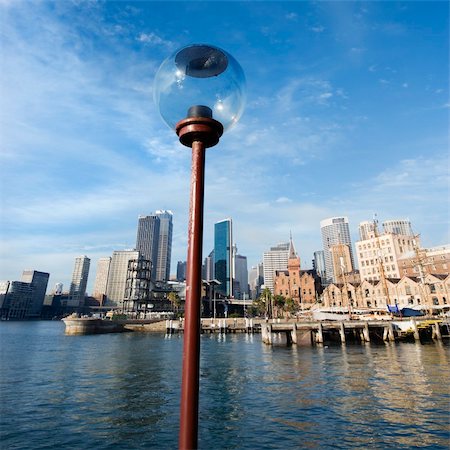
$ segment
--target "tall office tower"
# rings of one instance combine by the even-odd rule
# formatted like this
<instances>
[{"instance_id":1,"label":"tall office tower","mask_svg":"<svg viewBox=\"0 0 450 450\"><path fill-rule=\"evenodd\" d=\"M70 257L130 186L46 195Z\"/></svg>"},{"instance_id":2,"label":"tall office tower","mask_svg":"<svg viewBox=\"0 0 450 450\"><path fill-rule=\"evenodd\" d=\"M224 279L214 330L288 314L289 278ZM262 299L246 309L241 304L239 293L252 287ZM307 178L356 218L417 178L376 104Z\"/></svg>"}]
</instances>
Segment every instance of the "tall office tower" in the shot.
<instances>
[{"instance_id":1,"label":"tall office tower","mask_svg":"<svg viewBox=\"0 0 450 450\"><path fill-rule=\"evenodd\" d=\"M45 297L47 289L49 277L49 273L42 272L33 270L24 270L22 276L22 282L30 283L32 285L33 291L26 315L28 317L38 317L40 316Z\"/></svg>"},{"instance_id":2,"label":"tall office tower","mask_svg":"<svg viewBox=\"0 0 450 450\"><path fill-rule=\"evenodd\" d=\"M326 273L326 282L329 283L334 281L337 282L334 272L330 250L330 246L337 244L347 244L350 250L350 255L352 263L352 267L354 267L354 263L348 219L347 217L332 217L334 218L323 219L320 223L323 245Z\"/></svg>"},{"instance_id":3,"label":"tall office tower","mask_svg":"<svg viewBox=\"0 0 450 450\"><path fill-rule=\"evenodd\" d=\"M233 271L233 251L232 228L232 220L229 218L215 223L214 232L214 269L215 277L221 284L217 286L216 291L226 297L231 297L234 295L233 290L233 280L234 276Z\"/></svg>"},{"instance_id":4,"label":"tall office tower","mask_svg":"<svg viewBox=\"0 0 450 450\"><path fill-rule=\"evenodd\" d=\"M86 256L80 256L75 259L75 264L70 287L68 303L66 305L74 307L84 306L84 301L85 297L90 265L90 259Z\"/></svg>"},{"instance_id":5,"label":"tall office tower","mask_svg":"<svg viewBox=\"0 0 450 450\"><path fill-rule=\"evenodd\" d=\"M176 280L180 282L182 282L186 280L186 270L187 262L185 261L178 261L177 265L177 269Z\"/></svg>"},{"instance_id":6,"label":"tall office tower","mask_svg":"<svg viewBox=\"0 0 450 450\"><path fill-rule=\"evenodd\" d=\"M33 294L33 287L31 283L18 281L6 281L4 282L0 282L0 296L1 300L0 309L0 316L4 319L23 319L27 317L27 312L31 303Z\"/></svg>"},{"instance_id":7,"label":"tall office tower","mask_svg":"<svg viewBox=\"0 0 450 450\"><path fill-rule=\"evenodd\" d=\"M236 253L234 257L234 261L235 287L236 287L234 297L240 299L249 299L248 276L247 257L237 253L237 247L236 249Z\"/></svg>"},{"instance_id":8,"label":"tall office tower","mask_svg":"<svg viewBox=\"0 0 450 450\"><path fill-rule=\"evenodd\" d=\"M132 260L138 260L140 256L139 250L124 250L122 251L114 251L111 260L108 277L106 293L106 302L108 306L114 306L122 309L125 296L125 292L128 272L129 262Z\"/></svg>"},{"instance_id":9,"label":"tall office tower","mask_svg":"<svg viewBox=\"0 0 450 450\"><path fill-rule=\"evenodd\" d=\"M262 262L255 265L257 266L253 266L249 272L249 285L251 298L254 300L258 298L261 292L261 287L264 283L264 271L263 264Z\"/></svg>"},{"instance_id":10,"label":"tall office tower","mask_svg":"<svg viewBox=\"0 0 450 450\"><path fill-rule=\"evenodd\" d=\"M313 265L314 269L319 277L324 280L326 277L325 259L323 250L319 250L314 252L314 256Z\"/></svg>"},{"instance_id":11,"label":"tall office tower","mask_svg":"<svg viewBox=\"0 0 450 450\"><path fill-rule=\"evenodd\" d=\"M170 278L170 268L172 244L172 235L173 225L172 221L173 215L172 211L158 210L156 214L160 221L159 232L158 249L156 265L156 281L168 281Z\"/></svg>"},{"instance_id":12,"label":"tall office tower","mask_svg":"<svg viewBox=\"0 0 450 450\"><path fill-rule=\"evenodd\" d=\"M410 220L389 220L383 222L382 226L383 226L384 233L390 233L398 235L410 236L414 236Z\"/></svg>"},{"instance_id":13,"label":"tall office tower","mask_svg":"<svg viewBox=\"0 0 450 450\"><path fill-rule=\"evenodd\" d=\"M160 231L160 218L155 213L147 216L139 216L138 221L138 227L136 245L136 250L142 255L144 259L152 261L152 279L156 281L156 272L158 257L158 251Z\"/></svg>"},{"instance_id":14,"label":"tall office tower","mask_svg":"<svg viewBox=\"0 0 450 450\"><path fill-rule=\"evenodd\" d=\"M214 264L214 250L212 250L208 256L204 259L204 263L202 267L202 276L203 280L209 281L214 279L215 277Z\"/></svg>"},{"instance_id":15,"label":"tall office tower","mask_svg":"<svg viewBox=\"0 0 450 450\"><path fill-rule=\"evenodd\" d=\"M111 261L111 257L98 258L96 275L93 292L93 297L100 301L102 305L106 299L106 294L108 277L110 266Z\"/></svg>"},{"instance_id":16,"label":"tall office tower","mask_svg":"<svg viewBox=\"0 0 450 450\"><path fill-rule=\"evenodd\" d=\"M286 243L281 243L276 246L269 248L271 249L263 254L264 280L264 287L269 288L272 293L274 292L274 279L276 270L287 270L289 254L290 243L288 242Z\"/></svg>"},{"instance_id":17,"label":"tall office tower","mask_svg":"<svg viewBox=\"0 0 450 450\"><path fill-rule=\"evenodd\" d=\"M375 230L375 226L374 221L364 221L359 223L359 232L360 240L365 240L374 237Z\"/></svg>"}]
</instances>

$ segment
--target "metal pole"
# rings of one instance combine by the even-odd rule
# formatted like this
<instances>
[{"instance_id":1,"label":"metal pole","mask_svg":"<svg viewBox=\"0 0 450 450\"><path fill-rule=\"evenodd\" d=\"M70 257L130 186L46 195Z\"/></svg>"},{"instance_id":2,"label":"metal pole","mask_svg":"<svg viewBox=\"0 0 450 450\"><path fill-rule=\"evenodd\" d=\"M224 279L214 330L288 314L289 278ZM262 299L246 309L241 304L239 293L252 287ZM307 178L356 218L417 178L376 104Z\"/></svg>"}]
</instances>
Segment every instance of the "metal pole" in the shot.
<instances>
[{"instance_id":1,"label":"metal pole","mask_svg":"<svg viewBox=\"0 0 450 450\"><path fill-rule=\"evenodd\" d=\"M203 230L204 175L205 159L205 146L203 142L196 141L192 142L192 165L188 241L186 297L183 360L180 417L179 449L197 449L198 433L199 376L200 346L200 309L201 287L202 244Z\"/></svg>"}]
</instances>

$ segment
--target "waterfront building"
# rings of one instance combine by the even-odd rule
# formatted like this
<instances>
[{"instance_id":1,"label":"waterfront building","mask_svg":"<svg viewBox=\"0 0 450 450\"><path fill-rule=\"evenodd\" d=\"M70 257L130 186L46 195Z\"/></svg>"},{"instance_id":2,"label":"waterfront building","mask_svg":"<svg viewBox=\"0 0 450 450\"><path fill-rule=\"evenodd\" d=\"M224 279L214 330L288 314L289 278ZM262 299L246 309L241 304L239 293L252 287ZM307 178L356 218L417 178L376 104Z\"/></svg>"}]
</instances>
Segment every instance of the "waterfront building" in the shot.
<instances>
[{"instance_id":1,"label":"waterfront building","mask_svg":"<svg viewBox=\"0 0 450 450\"><path fill-rule=\"evenodd\" d=\"M178 282L182 282L186 280L186 270L187 262L185 261L178 261L177 266L177 270L176 279Z\"/></svg>"},{"instance_id":2,"label":"waterfront building","mask_svg":"<svg viewBox=\"0 0 450 450\"><path fill-rule=\"evenodd\" d=\"M113 307L122 308L125 296L125 292L128 273L128 269L130 260L138 260L141 254L136 250L123 250L121 251L114 251L111 260L108 276L106 295L106 304Z\"/></svg>"},{"instance_id":3,"label":"waterfront building","mask_svg":"<svg viewBox=\"0 0 450 450\"><path fill-rule=\"evenodd\" d=\"M156 280L156 271L158 256L158 251L160 228L160 218L155 214L144 216L138 216L138 226L136 244L136 249L143 257L145 259L152 261L152 279Z\"/></svg>"},{"instance_id":4,"label":"waterfront building","mask_svg":"<svg viewBox=\"0 0 450 450\"><path fill-rule=\"evenodd\" d=\"M404 276L400 278L387 278L383 280L363 280L359 283L347 282L346 284L340 283L332 283L326 287L321 297L324 307L341 307L378 309L386 312L387 306L397 305L400 310L404 307L427 310L433 309L437 311L449 309L450 275L439 275L425 274L423 282L417 277Z\"/></svg>"},{"instance_id":5,"label":"waterfront building","mask_svg":"<svg viewBox=\"0 0 450 450\"><path fill-rule=\"evenodd\" d=\"M326 280L326 270L324 252L323 250L319 250L314 252L313 267L316 273L321 279Z\"/></svg>"},{"instance_id":6,"label":"waterfront building","mask_svg":"<svg viewBox=\"0 0 450 450\"><path fill-rule=\"evenodd\" d=\"M264 286L270 290L273 295L274 291L274 279L276 270L286 270L287 268L289 256L290 243L289 242L285 243L281 243L275 246L271 247L269 251L264 252L263 257L264 279Z\"/></svg>"},{"instance_id":7,"label":"waterfront building","mask_svg":"<svg viewBox=\"0 0 450 450\"><path fill-rule=\"evenodd\" d=\"M90 259L84 255L76 258L70 287L69 294L68 306L75 307L83 306L85 297L90 265Z\"/></svg>"},{"instance_id":8,"label":"waterfront building","mask_svg":"<svg viewBox=\"0 0 450 450\"><path fill-rule=\"evenodd\" d=\"M379 280L385 278L401 278L402 274L399 262L400 258L409 254L410 255L415 252L416 247L420 245L419 238L409 235L402 235L390 233L384 233L379 236L376 230L372 238L356 242L356 248L358 263L360 274L362 280Z\"/></svg>"},{"instance_id":9,"label":"waterfront building","mask_svg":"<svg viewBox=\"0 0 450 450\"><path fill-rule=\"evenodd\" d=\"M283 270L276 270L274 280L274 295L280 295L284 297L293 299L295 303L298 307L302 307L306 305L310 305L316 301L316 285L313 271L301 270L301 261L295 250L294 244L291 237L289 245L289 252L287 265L287 269Z\"/></svg>"},{"instance_id":10,"label":"waterfront building","mask_svg":"<svg viewBox=\"0 0 450 450\"><path fill-rule=\"evenodd\" d=\"M47 289L49 277L49 273L32 270L23 271L21 282L30 283L32 287L32 294L31 299L26 312L26 318L36 318L40 317L42 308L44 301Z\"/></svg>"},{"instance_id":11,"label":"waterfront building","mask_svg":"<svg viewBox=\"0 0 450 450\"><path fill-rule=\"evenodd\" d=\"M411 222L408 220L395 219L397 220L392 220L384 221L382 225L384 233L387 234L391 233L392 234L408 236L412 237L414 234L412 228Z\"/></svg>"},{"instance_id":12,"label":"waterfront building","mask_svg":"<svg viewBox=\"0 0 450 450\"><path fill-rule=\"evenodd\" d=\"M111 257L98 258L96 275L93 292L93 297L99 301L102 306L106 299L107 284L111 261Z\"/></svg>"},{"instance_id":13,"label":"waterfront building","mask_svg":"<svg viewBox=\"0 0 450 450\"><path fill-rule=\"evenodd\" d=\"M333 267L332 256L330 250L331 246L338 244L344 244L348 245L350 252L350 256L353 268L354 264L354 261L351 243L348 217L333 217L322 220L320 223L324 254L326 273L326 283L336 281L336 279Z\"/></svg>"},{"instance_id":14,"label":"waterfront building","mask_svg":"<svg viewBox=\"0 0 450 450\"><path fill-rule=\"evenodd\" d=\"M248 278L250 293L250 298L254 300L260 296L261 291L261 287L264 283L264 273L263 262L256 264L256 266L252 266L249 272L249 278Z\"/></svg>"},{"instance_id":15,"label":"waterfront building","mask_svg":"<svg viewBox=\"0 0 450 450\"><path fill-rule=\"evenodd\" d=\"M402 276L411 276L422 277L427 273L435 275L448 275L450 271L450 245L443 245L430 248L421 248L415 247L414 251L406 253L399 257L398 262L399 268Z\"/></svg>"},{"instance_id":16,"label":"waterfront building","mask_svg":"<svg viewBox=\"0 0 450 450\"><path fill-rule=\"evenodd\" d=\"M237 253L237 247L235 246L234 262L235 286L235 292L234 296L238 299L249 299L248 277L247 257Z\"/></svg>"},{"instance_id":17,"label":"waterfront building","mask_svg":"<svg viewBox=\"0 0 450 450\"><path fill-rule=\"evenodd\" d=\"M160 224L159 229L158 246L155 281L168 281L170 277L171 254L172 250L173 219L173 212L166 210L157 210L155 215L159 218Z\"/></svg>"},{"instance_id":18,"label":"waterfront building","mask_svg":"<svg viewBox=\"0 0 450 450\"><path fill-rule=\"evenodd\" d=\"M151 277L152 264L150 260L147 260L140 256L136 259L130 259L128 262L128 266L123 307L123 312L134 313L138 318L142 314L145 316L150 307Z\"/></svg>"},{"instance_id":19,"label":"waterfront building","mask_svg":"<svg viewBox=\"0 0 450 450\"><path fill-rule=\"evenodd\" d=\"M31 283L20 281L2 281L0 284L0 300L1 304L0 313L2 319L14 319L18 320L27 318L27 316L33 296L33 288Z\"/></svg>"},{"instance_id":20,"label":"waterfront building","mask_svg":"<svg viewBox=\"0 0 450 450\"><path fill-rule=\"evenodd\" d=\"M214 278L218 280L220 283L216 288L216 292L224 296L229 298L234 295L233 288L233 281L234 275L233 271L234 267L233 260L233 244L232 223L232 219L230 218L215 223L214 230Z\"/></svg>"}]
</instances>

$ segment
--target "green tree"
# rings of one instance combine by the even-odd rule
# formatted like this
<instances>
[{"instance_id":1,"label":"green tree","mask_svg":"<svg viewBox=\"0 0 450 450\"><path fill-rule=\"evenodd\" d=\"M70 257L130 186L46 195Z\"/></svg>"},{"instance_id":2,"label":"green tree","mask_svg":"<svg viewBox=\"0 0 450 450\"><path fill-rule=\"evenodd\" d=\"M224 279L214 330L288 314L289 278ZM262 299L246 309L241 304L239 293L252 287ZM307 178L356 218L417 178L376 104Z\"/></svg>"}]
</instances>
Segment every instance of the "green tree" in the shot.
<instances>
[{"instance_id":1,"label":"green tree","mask_svg":"<svg viewBox=\"0 0 450 450\"><path fill-rule=\"evenodd\" d=\"M274 310L275 308L276 313L276 317L280 317L280 312L282 317L283 315L284 307L286 302L286 298L281 295L275 295L273 298Z\"/></svg>"},{"instance_id":2,"label":"green tree","mask_svg":"<svg viewBox=\"0 0 450 450\"><path fill-rule=\"evenodd\" d=\"M178 311L181 305L181 300L178 294L174 291L173 291L169 293L167 297L170 302L172 306L172 310Z\"/></svg>"}]
</instances>

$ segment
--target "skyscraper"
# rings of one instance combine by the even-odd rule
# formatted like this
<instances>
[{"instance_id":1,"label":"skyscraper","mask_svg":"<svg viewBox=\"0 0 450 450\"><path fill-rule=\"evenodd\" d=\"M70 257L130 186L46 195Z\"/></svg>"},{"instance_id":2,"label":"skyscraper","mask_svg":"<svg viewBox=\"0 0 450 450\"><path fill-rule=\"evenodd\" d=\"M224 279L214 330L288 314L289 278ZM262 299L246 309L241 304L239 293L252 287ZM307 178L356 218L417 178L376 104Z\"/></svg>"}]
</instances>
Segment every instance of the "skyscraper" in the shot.
<instances>
[{"instance_id":1,"label":"skyscraper","mask_svg":"<svg viewBox=\"0 0 450 450\"><path fill-rule=\"evenodd\" d=\"M139 251L135 250L125 250L121 251L114 251L111 260L108 277L106 296L107 306L113 306L122 307L125 296L125 292L129 265L130 260L138 260L140 255Z\"/></svg>"},{"instance_id":2,"label":"skyscraper","mask_svg":"<svg viewBox=\"0 0 450 450\"><path fill-rule=\"evenodd\" d=\"M31 301L28 307L26 314L27 317L38 317L40 316L45 297L46 292L49 278L49 273L42 272L33 270L24 270L22 276L22 282L30 283L32 286L32 291Z\"/></svg>"},{"instance_id":3,"label":"skyscraper","mask_svg":"<svg viewBox=\"0 0 450 450\"><path fill-rule=\"evenodd\" d=\"M160 221L159 232L158 247L156 267L156 280L161 281L168 281L170 278L170 268L172 244L172 235L173 225L172 221L173 215L172 211L162 210L157 210L156 214Z\"/></svg>"},{"instance_id":4,"label":"skyscraper","mask_svg":"<svg viewBox=\"0 0 450 450\"><path fill-rule=\"evenodd\" d=\"M320 222L325 262L327 282L331 282L336 281L333 268L332 257L330 251L330 247L337 244L346 244L349 248L352 265L354 268L354 261L351 243L350 233L348 219L347 217L333 217L331 218L325 219Z\"/></svg>"},{"instance_id":5,"label":"skyscraper","mask_svg":"<svg viewBox=\"0 0 450 450\"><path fill-rule=\"evenodd\" d=\"M264 279L264 286L269 289L273 294L274 290L274 279L276 270L286 270L288 265L289 251L290 247L290 243L288 242L286 243L281 243L276 246L271 247L269 251L264 252L263 257Z\"/></svg>"},{"instance_id":6,"label":"skyscraper","mask_svg":"<svg viewBox=\"0 0 450 450\"><path fill-rule=\"evenodd\" d=\"M83 306L85 297L90 265L90 259L86 256L80 256L75 259L75 264L70 287L68 305L74 307Z\"/></svg>"},{"instance_id":7,"label":"skyscraper","mask_svg":"<svg viewBox=\"0 0 450 450\"><path fill-rule=\"evenodd\" d=\"M247 257L237 253L237 247L234 247L236 251L234 255L234 268L235 290L234 297L240 299L249 299L248 278L248 274Z\"/></svg>"},{"instance_id":8,"label":"skyscraper","mask_svg":"<svg viewBox=\"0 0 450 450\"><path fill-rule=\"evenodd\" d=\"M414 236L410 220L402 220L396 219L398 220L392 220L384 221L382 225L385 234L391 233L397 235Z\"/></svg>"},{"instance_id":9,"label":"skyscraper","mask_svg":"<svg viewBox=\"0 0 450 450\"><path fill-rule=\"evenodd\" d=\"M159 210L155 213L147 216L139 216L138 223L138 228L136 244L136 250L139 251L143 258L152 262L152 279L158 281L168 281L170 277L170 268L172 244L172 234L173 226L172 222L173 214L171 211Z\"/></svg>"},{"instance_id":10,"label":"skyscraper","mask_svg":"<svg viewBox=\"0 0 450 450\"><path fill-rule=\"evenodd\" d=\"M264 283L264 275L263 264L262 262L252 267L249 273L249 285L251 297L253 300L259 297L261 291L261 287Z\"/></svg>"},{"instance_id":11,"label":"skyscraper","mask_svg":"<svg viewBox=\"0 0 450 450\"><path fill-rule=\"evenodd\" d=\"M204 263L202 267L202 278L207 281L213 280L215 278L214 265L214 250L212 250L208 256L204 259Z\"/></svg>"},{"instance_id":12,"label":"skyscraper","mask_svg":"<svg viewBox=\"0 0 450 450\"><path fill-rule=\"evenodd\" d=\"M319 250L314 252L313 268L314 268L317 274L321 279L325 279L326 277L326 272L325 263L324 252L323 250Z\"/></svg>"},{"instance_id":13,"label":"skyscraper","mask_svg":"<svg viewBox=\"0 0 450 450\"><path fill-rule=\"evenodd\" d=\"M176 277L177 281L182 282L186 280L186 268L187 262L185 261L178 261L177 264L177 272Z\"/></svg>"},{"instance_id":14,"label":"skyscraper","mask_svg":"<svg viewBox=\"0 0 450 450\"><path fill-rule=\"evenodd\" d=\"M232 219L230 218L215 223L214 234L214 276L221 284L217 286L216 291L227 297L233 296L233 280L234 276L233 271L233 260L232 249L233 245L232 234Z\"/></svg>"},{"instance_id":15,"label":"skyscraper","mask_svg":"<svg viewBox=\"0 0 450 450\"><path fill-rule=\"evenodd\" d=\"M144 216L139 216L138 221L138 225L136 245L136 249L144 258L144 259L152 261L152 279L156 281L156 269L158 257L158 251L160 228L160 218L155 214Z\"/></svg>"},{"instance_id":16,"label":"skyscraper","mask_svg":"<svg viewBox=\"0 0 450 450\"><path fill-rule=\"evenodd\" d=\"M107 283L111 260L111 257L98 258L96 275L93 292L93 297L103 303L106 298Z\"/></svg>"}]
</instances>

